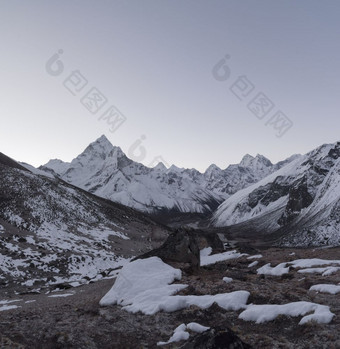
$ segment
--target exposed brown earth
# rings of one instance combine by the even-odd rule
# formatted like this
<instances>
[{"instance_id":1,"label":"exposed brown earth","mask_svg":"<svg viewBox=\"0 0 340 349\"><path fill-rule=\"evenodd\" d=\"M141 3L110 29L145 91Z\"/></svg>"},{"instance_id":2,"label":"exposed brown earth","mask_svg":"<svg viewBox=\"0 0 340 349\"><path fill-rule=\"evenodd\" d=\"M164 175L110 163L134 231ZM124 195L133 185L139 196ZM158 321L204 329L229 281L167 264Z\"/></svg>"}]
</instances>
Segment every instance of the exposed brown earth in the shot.
<instances>
[{"instance_id":1,"label":"exposed brown earth","mask_svg":"<svg viewBox=\"0 0 340 349\"><path fill-rule=\"evenodd\" d=\"M21 299L21 301L10 304L22 307L0 312L0 343L3 348L156 348L157 341L167 341L175 328L182 323L197 322L203 325L213 327L228 327L235 331L243 341L256 348L340 348L340 294L332 295L309 291L310 286L322 283L338 284L340 280L340 271L328 277L317 274L302 274L293 269L285 276L257 276L256 269L267 263L277 264L303 258L340 259L340 248L322 249L279 249L272 248L259 251L263 256L256 267L248 268L251 261L244 257L207 266L190 275L184 272L181 282L190 285L180 294L213 294L243 290L250 291L249 303L260 304L284 304L297 301L308 301L330 306L331 311L336 315L330 324L309 323L305 325L297 325L302 317L279 316L276 320L262 324L257 324L237 319L240 312L226 311L215 304L206 310L194 307L171 313L160 312L152 316L146 316L142 314L130 314L117 306L99 307L99 301L111 287L114 280L105 280L56 293L31 295L15 295L13 290L0 290L0 300ZM74 295L64 298L48 298L49 295L72 293ZM165 348L179 348L184 342L167 345ZM232 283L226 283L221 280L226 276L233 278ZM34 299L34 303L24 303Z\"/></svg>"}]
</instances>

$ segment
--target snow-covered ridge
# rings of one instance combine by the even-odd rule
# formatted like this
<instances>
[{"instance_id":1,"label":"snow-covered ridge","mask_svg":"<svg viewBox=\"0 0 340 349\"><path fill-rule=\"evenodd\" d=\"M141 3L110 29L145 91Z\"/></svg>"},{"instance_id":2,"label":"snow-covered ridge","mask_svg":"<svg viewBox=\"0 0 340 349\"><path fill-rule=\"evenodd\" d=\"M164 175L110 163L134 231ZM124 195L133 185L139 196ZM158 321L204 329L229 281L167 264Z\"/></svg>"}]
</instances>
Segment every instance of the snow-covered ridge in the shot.
<instances>
[{"instance_id":1,"label":"snow-covered ridge","mask_svg":"<svg viewBox=\"0 0 340 349\"><path fill-rule=\"evenodd\" d=\"M168 170L162 163L153 168L149 168L128 158L119 147L113 146L105 136L101 137L87 147L83 153L78 156L69 163L65 163L59 160L52 160L39 168L49 173L53 173L68 182L98 195L142 211L153 212L160 210L174 210L182 212L193 212L204 213L211 212L226 198L237 191L258 181L282 166L285 162L274 165L263 156L259 155L255 157L248 155L244 157L239 165L230 165L224 171L213 164L202 174L195 169L179 168L173 164Z\"/></svg>"},{"instance_id":2,"label":"snow-covered ridge","mask_svg":"<svg viewBox=\"0 0 340 349\"><path fill-rule=\"evenodd\" d=\"M109 270L122 265L131 257L158 245L163 242L168 232L142 214L116 204L108 202L102 199L70 185L54 177L44 175L6 166L0 164L0 190L1 194L0 207L0 279L9 280L19 282L24 286L30 287L37 283L57 283L77 281L81 282L99 278L107 274Z\"/></svg>"},{"instance_id":3,"label":"snow-covered ridge","mask_svg":"<svg viewBox=\"0 0 340 349\"><path fill-rule=\"evenodd\" d=\"M247 222L251 224L261 224L262 229L267 229L267 233L285 227L292 232L282 239L282 243L286 245L307 245L311 244L318 245L322 244L335 245L340 244L340 224L337 218L340 211L340 142L321 146L303 156L293 158L291 162L254 184L237 192L222 203L213 215L212 224L219 227L232 225ZM244 161L251 161L248 157Z\"/></svg>"}]
</instances>

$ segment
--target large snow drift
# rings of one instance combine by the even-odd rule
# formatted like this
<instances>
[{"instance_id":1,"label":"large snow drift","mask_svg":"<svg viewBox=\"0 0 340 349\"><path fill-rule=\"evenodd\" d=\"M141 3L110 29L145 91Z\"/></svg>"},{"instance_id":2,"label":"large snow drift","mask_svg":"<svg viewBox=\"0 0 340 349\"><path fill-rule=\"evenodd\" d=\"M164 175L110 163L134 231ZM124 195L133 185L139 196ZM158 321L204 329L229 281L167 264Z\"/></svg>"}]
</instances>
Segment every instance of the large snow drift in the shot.
<instances>
[{"instance_id":1,"label":"large snow drift","mask_svg":"<svg viewBox=\"0 0 340 349\"><path fill-rule=\"evenodd\" d=\"M196 296L197 295L182 296L174 294L188 286L181 284L171 284L173 281L181 279L181 271L163 263L161 259L157 257L150 257L150 258L133 261L123 267L112 289L104 296L100 302L102 306L117 304L123 306L124 310L134 313L139 311L147 315L152 315L159 311L163 311L170 312L182 309L194 305L204 309L209 307L215 302L221 307L227 310L237 310L246 308L247 301L250 294L246 291L238 291L220 294Z\"/></svg>"}]
</instances>

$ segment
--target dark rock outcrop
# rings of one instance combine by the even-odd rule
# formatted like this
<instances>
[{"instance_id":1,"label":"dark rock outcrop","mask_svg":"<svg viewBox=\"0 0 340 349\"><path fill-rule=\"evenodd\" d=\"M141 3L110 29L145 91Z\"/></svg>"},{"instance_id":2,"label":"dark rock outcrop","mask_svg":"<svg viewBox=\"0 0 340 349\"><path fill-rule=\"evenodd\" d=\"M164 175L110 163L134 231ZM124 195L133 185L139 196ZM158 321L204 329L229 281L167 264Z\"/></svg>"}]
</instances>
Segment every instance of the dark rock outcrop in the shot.
<instances>
[{"instance_id":1,"label":"dark rock outcrop","mask_svg":"<svg viewBox=\"0 0 340 349\"><path fill-rule=\"evenodd\" d=\"M172 262L179 263L189 264L192 269L198 269L200 265L200 252L199 247L197 241L193 232L188 231L184 228L180 228L171 234L169 236L162 246L135 258L136 259L147 258L155 256L161 258L163 262L172 264Z\"/></svg>"},{"instance_id":2,"label":"dark rock outcrop","mask_svg":"<svg viewBox=\"0 0 340 349\"><path fill-rule=\"evenodd\" d=\"M232 330L228 329L213 328L193 337L184 344L180 349L251 349L251 346L243 342Z\"/></svg>"},{"instance_id":3,"label":"dark rock outcrop","mask_svg":"<svg viewBox=\"0 0 340 349\"><path fill-rule=\"evenodd\" d=\"M294 183L289 190L289 199L285 211L281 217L278 222L281 226L291 222L294 218L298 216L302 209L308 207L313 201L313 196L308 192L307 179L305 175L303 178Z\"/></svg>"}]
</instances>

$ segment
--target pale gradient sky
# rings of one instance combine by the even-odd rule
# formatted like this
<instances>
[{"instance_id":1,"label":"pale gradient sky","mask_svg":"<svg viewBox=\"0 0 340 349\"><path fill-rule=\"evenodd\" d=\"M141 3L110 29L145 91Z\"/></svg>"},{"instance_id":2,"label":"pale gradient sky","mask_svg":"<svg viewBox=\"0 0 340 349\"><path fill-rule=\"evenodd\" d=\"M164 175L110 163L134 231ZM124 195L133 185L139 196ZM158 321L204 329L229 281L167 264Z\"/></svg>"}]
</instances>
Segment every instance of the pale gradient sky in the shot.
<instances>
[{"instance_id":1,"label":"pale gradient sky","mask_svg":"<svg viewBox=\"0 0 340 349\"><path fill-rule=\"evenodd\" d=\"M128 155L130 147L143 135L147 137L141 142L147 151L142 163L149 164L157 154L180 167L195 167L203 172L212 162L223 168L232 163L238 163L244 154L263 154L275 163L294 153L304 153L322 144L340 140L340 68L340 2L336 0L275 0L122 0L34 1L0 0L0 22L1 44L0 67L0 113L1 117L0 140L0 151L16 159L38 166L53 158L69 161L81 152L91 142L105 134L112 143L121 147ZM94 116L79 101L91 87L97 87L108 99L107 104ZM276 106L260 121L246 106L259 91L265 93ZM280 138L276 137L274 128L264 125L277 110L283 111L293 122L293 127ZM128 119L114 134L105 121L97 119L111 105L115 105ZM77 96L73 96L62 84L73 70L79 70L89 82ZM242 74L256 87L243 101L239 101L229 89ZM65 70L59 77L47 74L45 64L60 48L65 52L61 56ZM227 53L232 57L227 61L231 74L227 81L214 80L212 69Z\"/></svg>"}]
</instances>

